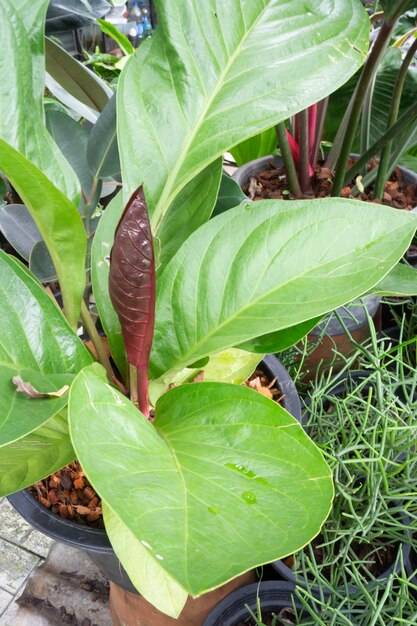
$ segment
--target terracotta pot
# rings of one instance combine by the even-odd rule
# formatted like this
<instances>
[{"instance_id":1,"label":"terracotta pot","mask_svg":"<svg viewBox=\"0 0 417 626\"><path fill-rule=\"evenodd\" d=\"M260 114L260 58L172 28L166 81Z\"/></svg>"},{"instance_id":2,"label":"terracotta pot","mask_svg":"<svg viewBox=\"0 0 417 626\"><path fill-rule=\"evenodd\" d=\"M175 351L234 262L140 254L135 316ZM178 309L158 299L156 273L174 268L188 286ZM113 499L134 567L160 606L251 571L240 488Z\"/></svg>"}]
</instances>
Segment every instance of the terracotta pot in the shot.
<instances>
[{"instance_id":1,"label":"terracotta pot","mask_svg":"<svg viewBox=\"0 0 417 626\"><path fill-rule=\"evenodd\" d=\"M253 570L234 579L228 583L196 599L189 598L186 603L178 619L171 618L156 609L139 595L127 592L113 583L110 586L110 609L113 626L202 626L205 620L214 607L224 598L238 588L253 582L255 578Z\"/></svg>"}]
</instances>

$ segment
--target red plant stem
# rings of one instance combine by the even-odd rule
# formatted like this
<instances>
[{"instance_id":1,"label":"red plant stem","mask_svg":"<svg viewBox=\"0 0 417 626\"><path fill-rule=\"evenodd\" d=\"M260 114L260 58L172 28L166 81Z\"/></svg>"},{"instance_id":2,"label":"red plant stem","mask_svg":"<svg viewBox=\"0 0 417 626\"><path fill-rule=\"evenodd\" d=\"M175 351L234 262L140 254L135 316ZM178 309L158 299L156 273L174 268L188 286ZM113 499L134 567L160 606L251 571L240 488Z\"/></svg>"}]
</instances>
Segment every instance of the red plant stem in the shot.
<instances>
[{"instance_id":1,"label":"red plant stem","mask_svg":"<svg viewBox=\"0 0 417 626\"><path fill-rule=\"evenodd\" d=\"M148 391L148 366L146 365L143 367L137 367L137 385L138 407L139 409L148 420L150 417L150 411Z\"/></svg>"},{"instance_id":2,"label":"red plant stem","mask_svg":"<svg viewBox=\"0 0 417 626\"><path fill-rule=\"evenodd\" d=\"M313 165L312 160L314 146L316 134L317 114L317 104L313 104L308 110L308 125L309 147L309 161L311 165Z\"/></svg>"},{"instance_id":3,"label":"red plant stem","mask_svg":"<svg viewBox=\"0 0 417 626\"><path fill-rule=\"evenodd\" d=\"M309 111L307 109L302 111L298 114L299 128L299 154L298 173L298 177L302 193L306 193L310 187L309 155Z\"/></svg>"},{"instance_id":4,"label":"red plant stem","mask_svg":"<svg viewBox=\"0 0 417 626\"><path fill-rule=\"evenodd\" d=\"M317 106L316 126L315 130L314 143L311 150L311 154L310 161L313 171L317 164L317 160L321 142L326 114L329 100L328 97L319 102Z\"/></svg>"}]
</instances>

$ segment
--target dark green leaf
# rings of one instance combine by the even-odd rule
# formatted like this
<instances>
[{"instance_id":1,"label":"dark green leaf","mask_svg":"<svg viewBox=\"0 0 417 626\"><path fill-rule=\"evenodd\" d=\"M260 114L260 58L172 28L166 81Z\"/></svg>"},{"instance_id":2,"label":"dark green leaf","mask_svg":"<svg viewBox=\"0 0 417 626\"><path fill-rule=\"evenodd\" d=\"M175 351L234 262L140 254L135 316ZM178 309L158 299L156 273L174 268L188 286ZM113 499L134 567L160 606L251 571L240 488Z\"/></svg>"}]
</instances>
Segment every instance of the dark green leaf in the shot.
<instances>
[{"instance_id":1,"label":"dark green leaf","mask_svg":"<svg viewBox=\"0 0 417 626\"><path fill-rule=\"evenodd\" d=\"M42 239L41 241L36 242L31 251L29 261L29 267L31 271L41 283L53 282L57 280L57 272L45 243Z\"/></svg>"},{"instance_id":2,"label":"dark green leaf","mask_svg":"<svg viewBox=\"0 0 417 626\"><path fill-rule=\"evenodd\" d=\"M227 174L223 172L216 205L213 211L212 217L220 214L227 210L236 206L243 201L247 201L247 197L243 192L240 186Z\"/></svg>"},{"instance_id":3,"label":"dark green leaf","mask_svg":"<svg viewBox=\"0 0 417 626\"><path fill-rule=\"evenodd\" d=\"M111 177L120 173L120 165L117 140L116 127L116 97L114 94L110 99L99 117L92 130L88 141L87 154L88 167L95 178L102 178Z\"/></svg>"},{"instance_id":4,"label":"dark green leaf","mask_svg":"<svg viewBox=\"0 0 417 626\"><path fill-rule=\"evenodd\" d=\"M106 105L113 92L104 81L103 81L90 70L74 58L61 47L50 39L46 37L45 42L45 56L46 70L51 77L68 93L74 98L83 104L96 111L101 112Z\"/></svg>"},{"instance_id":5,"label":"dark green leaf","mask_svg":"<svg viewBox=\"0 0 417 626\"><path fill-rule=\"evenodd\" d=\"M45 107L46 123L48 130L76 173L81 185L84 197L88 198L92 189L93 181L87 162L87 145L89 136L87 130L80 123L76 121L66 113Z\"/></svg>"},{"instance_id":6,"label":"dark green leaf","mask_svg":"<svg viewBox=\"0 0 417 626\"><path fill-rule=\"evenodd\" d=\"M5 205L0 207L0 230L9 242L23 259L29 260L30 255L33 248L36 243L42 240L40 232L27 208L23 205Z\"/></svg>"},{"instance_id":7,"label":"dark green leaf","mask_svg":"<svg viewBox=\"0 0 417 626\"><path fill-rule=\"evenodd\" d=\"M245 387L218 383L202 383L174 388L157 401L154 424L146 420L130 402L107 383L101 367L94 365L83 370L74 381L70 394L70 430L76 453L89 479L108 505L147 550L149 555L192 595L197 596L254 567L292 553L316 536L329 510L333 493L331 474L319 451L294 419L278 404Z\"/></svg>"},{"instance_id":8,"label":"dark green leaf","mask_svg":"<svg viewBox=\"0 0 417 626\"><path fill-rule=\"evenodd\" d=\"M260 354L275 353L280 352L296 344L308 334L321 320L323 316L319 316L315 318L276 332L270 333L253 339L240 345L239 348Z\"/></svg>"}]
</instances>

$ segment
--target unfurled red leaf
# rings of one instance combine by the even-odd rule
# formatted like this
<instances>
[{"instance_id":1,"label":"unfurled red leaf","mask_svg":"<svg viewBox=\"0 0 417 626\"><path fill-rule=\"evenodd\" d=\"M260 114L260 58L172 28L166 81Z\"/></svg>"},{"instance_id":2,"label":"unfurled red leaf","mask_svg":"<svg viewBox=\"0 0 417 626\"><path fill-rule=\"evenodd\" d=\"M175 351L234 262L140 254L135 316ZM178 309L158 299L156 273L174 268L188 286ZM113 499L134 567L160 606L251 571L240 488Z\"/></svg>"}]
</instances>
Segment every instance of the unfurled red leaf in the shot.
<instances>
[{"instance_id":1,"label":"unfurled red leaf","mask_svg":"<svg viewBox=\"0 0 417 626\"><path fill-rule=\"evenodd\" d=\"M128 361L137 368L139 395L147 398L147 371L153 336L155 313L155 267L152 237L146 203L142 188L139 188L131 198L123 214L116 231L114 243L111 254L109 280L109 289L111 300L121 323ZM148 408L139 400L140 409L146 414Z\"/></svg>"}]
</instances>

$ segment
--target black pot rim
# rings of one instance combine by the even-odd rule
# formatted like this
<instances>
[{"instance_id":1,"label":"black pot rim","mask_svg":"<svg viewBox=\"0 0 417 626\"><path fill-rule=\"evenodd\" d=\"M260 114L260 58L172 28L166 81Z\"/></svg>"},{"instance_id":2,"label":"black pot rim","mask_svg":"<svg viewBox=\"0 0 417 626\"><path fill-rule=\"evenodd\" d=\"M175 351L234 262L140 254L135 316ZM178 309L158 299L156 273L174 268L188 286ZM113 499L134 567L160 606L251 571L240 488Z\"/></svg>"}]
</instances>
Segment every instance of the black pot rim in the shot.
<instances>
[{"instance_id":1,"label":"black pot rim","mask_svg":"<svg viewBox=\"0 0 417 626\"><path fill-rule=\"evenodd\" d=\"M204 622L202 626L235 626L240 621L250 616L245 608L246 603L255 612L258 596L261 602L261 608L268 610L275 610L289 606L292 607L294 601L294 606L298 609L302 609L303 607L300 601L294 596L295 589L293 584L283 581L264 581L266 582L255 583L239 588L224 598L211 612Z\"/></svg>"},{"instance_id":2,"label":"black pot rim","mask_svg":"<svg viewBox=\"0 0 417 626\"><path fill-rule=\"evenodd\" d=\"M26 488L7 497L8 501L27 522L35 528L52 538L77 548L92 551L107 553L113 552L109 539L104 529L97 529L65 519L49 510L36 499Z\"/></svg>"}]
</instances>

